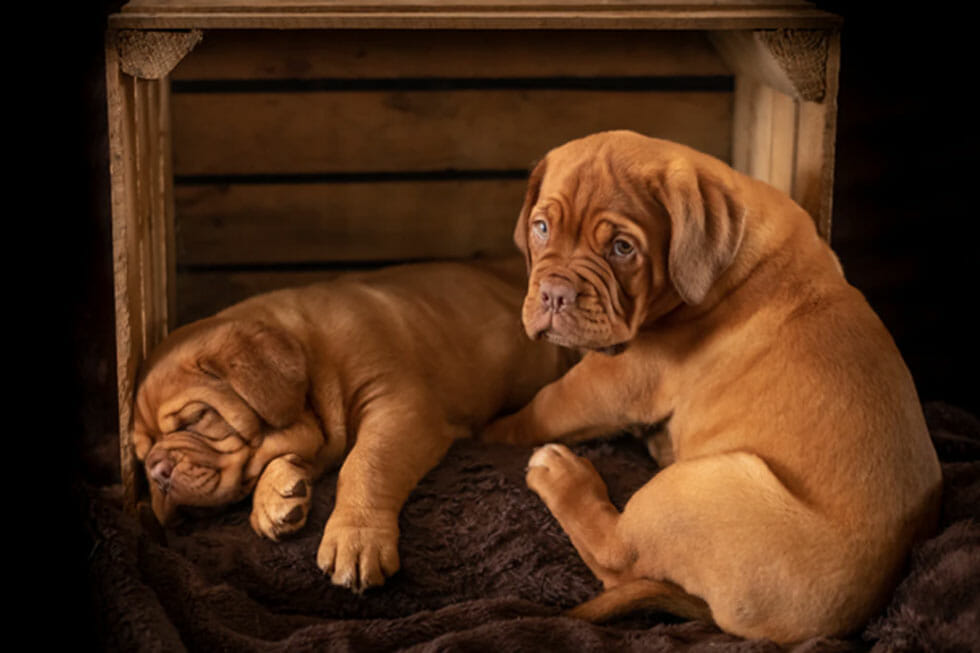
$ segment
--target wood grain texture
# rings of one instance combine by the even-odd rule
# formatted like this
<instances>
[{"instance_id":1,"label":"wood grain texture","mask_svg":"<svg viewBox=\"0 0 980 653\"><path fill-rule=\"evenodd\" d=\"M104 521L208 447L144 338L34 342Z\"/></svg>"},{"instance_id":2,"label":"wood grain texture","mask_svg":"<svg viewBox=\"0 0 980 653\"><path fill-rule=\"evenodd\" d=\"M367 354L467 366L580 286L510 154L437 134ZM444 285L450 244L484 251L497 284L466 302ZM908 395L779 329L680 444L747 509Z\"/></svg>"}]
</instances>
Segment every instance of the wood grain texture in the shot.
<instances>
[{"instance_id":1,"label":"wood grain texture","mask_svg":"<svg viewBox=\"0 0 980 653\"><path fill-rule=\"evenodd\" d=\"M173 69L202 39L201 30L175 31L135 30L120 30L116 36L121 70L129 75L144 79L160 79L167 76Z\"/></svg>"},{"instance_id":2,"label":"wood grain texture","mask_svg":"<svg viewBox=\"0 0 980 653\"><path fill-rule=\"evenodd\" d=\"M731 94L712 92L625 92L481 90L477 91L300 93L173 94L175 168L177 175L358 172L461 169L527 169L550 149L574 138L605 129L625 128L683 142L726 160L730 158Z\"/></svg>"},{"instance_id":3,"label":"wood grain texture","mask_svg":"<svg viewBox=\"0 0 980 653\"><path fill-rule=\"evenodd\" d=\"M731 71L722 61L703 32L575 31L403 31L381 30L357 31L294 31L258 30L254 31L213 31L173 72L173 80L401 78L426 77L460 78L645 76L698 75L731 75Z\"/></svg>"},{"instance_id":4,"label":"wood grain texture","mask_svg":"<svg viewBox=\"0 0 980 653\"><path fill-rule=\"evenodd\" d=\"M178 292L177 315L179 325L209 316L226 307L259 293L287 287L294 287L331 279L343 273L344 269L298 270L182 270L178 272L176 279Z\"/></svg>"},{"instance_id":5,"label":"wood grain texture","mask_svg":"<svg viewBox=\"0 0 980 653\"><path fill-rule=\"evenodd\" d=\"M733 164L739 170L770 183L789 194L811 214L822 237L830 238L833 185L834 147L837 104L837 78L840 64L839 31L828 30L815 32L782 31L778 34L757 32L735 32L713 33L710 40L717 45L721 55L736 73L734 109Z\"/></svg>"},{"instance_id":6,"label":"wood grain texture","mask_svg":"<svg viewBox=\"0 0 980 653\"><path fill-rule=\"evenodd\" d=\"M233 265L452 258L513 254L512 231L525 189L524 180L489 180L370 183L245 185L178 187L176 196L179 215L178 248L180 265Z\"/></svg>"},{"instance_id":7,"label":"wood grain texture","mask_svg":"<svg viewBox=\"0 0 980 653\"><path fill-rule=\"evenodd\" d=\"M819 233L829 241L832 227L834 178L835 172L838 110L839 75L841 63L840 32L829 34L824 97L820 102L800 102L798 125L798 142L795 165L794 196L815 218Z\"/></svg>"},{"instance_id":8,"label":"wood grain texture","mask_svg":"<svg viewBox=\"0 0 980 653\"><path fill-rule=\"evenodd\" d=\"M390 2L358 2L319 0L272 2L257 0L132 0L109 18L110 27L172 29L200 28L219 29L239 28L310 29L346 28L351 29L522 29L744 29L817 28L835 25L840 21L836 16L815 9L807 2L757 2L750 0L700 0L689 3L574 0L499 3L488 0L469 0L465 2L445 2L438 0L394 0Z\"/></svg>"},{"instance_id":9,"label":"wood grain texture","mask_svg":"<svg viewBox=\"0 0 980 653\"><path fill-rule=\"evenodd\" d=\"M132 408L137 370L143 354L142 339L142 313L140 306L139 268L136 259L138 253L134 222L136 186L135 177L135 160L133 154L132 78L121 74L118 51L111 34L106 46L106 81L110 155L113 261L115 308L117 397L119 414L121 477L127 509L135 513L136 499L136 469L131 434Z\"/></svg>"},{"instance_id":10,"label":"wood grain texture","mask_svg":"<svg viewBox=\"0 0 980 653\"><path fill-rule=\"evenodd\" d=\"M117 376L120 434L121 473L128 509L135 510L137 500L137 467L131 445L132 405L139 366L153 346L166 336L176 303L172 285L175 275L175 261L173 257L173 207L169 131L166 126L169 118L168 80L142 80L122 72L118 44L110 36L106 50L106 75L110 154L112 226L116 315Z\"/></svg>"},{"instance_id":11,"label":"wood grain texture","mask_svg":"<svg viewBox=\"0 0 980 653\"><path fill-rule=\"evenodd\" d=\"M804 30L778 29L780 30L720 31L710 33L710 39L730 68L738 75L751 77L797 100L821 102L826 91L826 70L829 45L833 30Z\"/></svg>"},{"instance_id":12,"label":"wood grain texture","mask_svg":"<svg viewBox=\"0 0 980 653\"><path fill-rule=\"evenodd\" d=\"M758 8L804 9L812 7L812 3L802 0L784 0L780 2L769 0L689 0L685 2L677 2L673 0L645 0L638 2L633 0L511 0L502 2L498 0L378 0L371 2L360 0L131 0L123 6L122 11L194 11L201 12L247 10L268 12L289 11L301 12L326 9L338 11L384 11L394 8L419 11L432 10L460 10L470 8L480 8L493 11L573 8L599 11L620 8L642 9L647 8L662 8L677 9L681 7L714 9L721 8L743 9Z\"/></svg>"}]
</instances>

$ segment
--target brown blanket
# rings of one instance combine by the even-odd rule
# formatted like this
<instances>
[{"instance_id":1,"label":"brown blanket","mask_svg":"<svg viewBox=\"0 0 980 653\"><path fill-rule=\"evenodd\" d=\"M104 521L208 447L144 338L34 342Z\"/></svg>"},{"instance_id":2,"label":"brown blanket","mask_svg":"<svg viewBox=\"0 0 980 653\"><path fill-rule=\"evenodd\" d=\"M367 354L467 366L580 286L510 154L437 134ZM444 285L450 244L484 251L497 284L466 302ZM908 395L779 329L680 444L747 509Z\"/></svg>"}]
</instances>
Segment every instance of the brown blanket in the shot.
<instances>
[{"instance_id":1,"label":"brown blanket","mask_svg":"<svg viewBox=\"0 0 980 653\"><path fill-rule=\"evenodd\" d=\"M661 614L637 614L600 627L563 617L559 613L597 593L599 586L541 502L525 486L522 475L530 451L461 440L415 491L401 514L401 569L385 586L358 596L331 585L314 564L320 533L334 502L336 473L320 480L309 522L300 534L280 544L258 538L248 526L248 505L193 518L165 534L145 531L119 509L118 486L93 488L90 494L90 526L97 539L90 561L104 646L107 650L224 651L556 651L779 650L771 642L738 640L704 623L686 622ZM799 645L798 651L898 650L963 651L980 649L980 420L956 408L939 403L926 405L926 413L943 468L946 483L940 532L915 550L907 573L886 609L860 634L849 640L812 640ZM575 446L575 450L591 459L608 484L613 502L620 506L657 469L639 442L627 436Z\"/></svg>"}]
</instances>

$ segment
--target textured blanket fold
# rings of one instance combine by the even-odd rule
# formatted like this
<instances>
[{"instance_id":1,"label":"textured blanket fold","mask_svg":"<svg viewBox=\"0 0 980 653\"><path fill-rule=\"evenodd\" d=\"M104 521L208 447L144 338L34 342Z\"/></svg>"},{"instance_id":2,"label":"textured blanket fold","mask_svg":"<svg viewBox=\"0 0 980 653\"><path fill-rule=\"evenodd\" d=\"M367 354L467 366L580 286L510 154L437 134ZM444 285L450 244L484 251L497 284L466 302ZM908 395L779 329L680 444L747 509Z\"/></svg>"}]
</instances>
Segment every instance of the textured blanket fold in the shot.
<instances>
[{"instance_id":1,"label":"textured blanket fold","mask_svg":"<svg viewBox=\"0 0 980 653\"><path fill-rule=\"evenodd\" d=\"M337 473L327 475L317 484L315 502L305 529L280 544L258 538L249 527L247 503L207 516L190 517L159 539L119 508L119 486L90 489L90 528L97 542L91 558L92 587L106 650L223 651L627 651L779 651L770 641L742 641L711 626L654 613L640 613L600 626L562 617L561 612L593 596L601 589L545 507L523 482L528 450L461 440L413 493L401 514L401 570L383 586L359 596L331 585L314 563L322 529L333 505ZM883 612L851 639L816 639L799 644L799 651L904 650L980 650L980 420L954 407L935 402L926 406L926 415L943 467L945 486L940 530L914 551L906 574ZM590 458L608 485L612 501L619 507L658 469L638 440L626 436L574 446L576 452Z\"/></svg>"}]
</instances>

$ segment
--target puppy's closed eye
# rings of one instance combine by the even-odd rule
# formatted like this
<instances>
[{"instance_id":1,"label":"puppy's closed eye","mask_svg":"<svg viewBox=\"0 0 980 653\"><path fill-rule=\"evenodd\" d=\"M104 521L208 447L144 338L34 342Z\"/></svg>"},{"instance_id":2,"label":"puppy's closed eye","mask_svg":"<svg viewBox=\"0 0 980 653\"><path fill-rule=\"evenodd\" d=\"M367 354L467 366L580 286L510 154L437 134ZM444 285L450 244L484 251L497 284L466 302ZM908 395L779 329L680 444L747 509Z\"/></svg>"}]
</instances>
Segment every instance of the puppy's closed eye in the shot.
<instances>
[{"instance_id":1,"label":"puppy's closed eye","mask_svg":"<svg viewBox=\"0 0 980 653\"><path fill-rule=\"evenodd\" d=\"M238 432L209 405L202 402L190 402L174 415L174 427L168 431L188 431L212 440L222 440L230 436L237 436Z\"/></svg>"},{"instance_id":2,"label":"puppy's closed eye","mask_svg":"<svg viewBox=\"0 0 980 653\"><path fill-rule=\"evenodd\" d=\"M182 430L201 421L209 411L213 413L213 409L208 405L201 402L191 402L179 410L174 417L176 421L174 430Z\"/></svg>"}]
</instances>

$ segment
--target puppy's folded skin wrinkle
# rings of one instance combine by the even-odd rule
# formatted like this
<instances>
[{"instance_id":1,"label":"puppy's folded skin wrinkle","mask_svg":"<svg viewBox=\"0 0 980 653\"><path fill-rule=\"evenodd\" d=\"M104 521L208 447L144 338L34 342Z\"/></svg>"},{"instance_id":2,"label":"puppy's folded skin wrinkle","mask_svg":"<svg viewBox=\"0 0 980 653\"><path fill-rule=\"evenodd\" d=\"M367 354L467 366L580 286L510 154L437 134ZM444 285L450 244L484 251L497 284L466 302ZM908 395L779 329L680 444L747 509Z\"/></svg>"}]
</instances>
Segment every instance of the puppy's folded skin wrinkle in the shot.
<instances>
[{"instance_id":1,"label":"puppy's folded skin wrinkle","mask_svg":"<svg viewBox=\"0 0 980 653\"><path fill-rule=\"evenodd\" d=\"M546 322L550 339L586 353L563 377L541 389L528 406L487 426L484 439L526 445L592 438L641 424L661 425L645 436L662 469L632 496L621 513L604 498L605 486L593 469L565 450L527 469L527 483L542 498L607 591L570 614L598 620L646 605L711 620L730 633L788 644L816 636L843 635L857 630L885 602L913 542L929 533L936 523L942 480L912 379L891 337L860 293L845 281L837 258L819 237L810 216L784 193L685 146L624 131L594 134L553 149L533 170L513 237L529 271L522 317L530 335ZM560 313L540 296L546 279L568 279L574 284Z\"/></svg>"}]
</instances>

